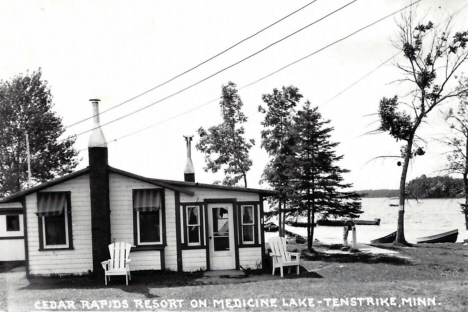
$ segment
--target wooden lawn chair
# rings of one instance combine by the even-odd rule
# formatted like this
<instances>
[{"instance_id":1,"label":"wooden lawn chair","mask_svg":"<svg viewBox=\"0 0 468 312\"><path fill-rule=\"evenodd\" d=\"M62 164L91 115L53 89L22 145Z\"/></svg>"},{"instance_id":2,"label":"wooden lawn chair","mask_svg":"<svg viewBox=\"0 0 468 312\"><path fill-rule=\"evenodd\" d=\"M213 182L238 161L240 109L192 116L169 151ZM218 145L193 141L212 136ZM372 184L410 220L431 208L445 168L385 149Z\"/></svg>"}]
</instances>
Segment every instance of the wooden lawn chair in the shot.
<instances>
[{"instance_id":1,"label":"wooden lawn chair","mask_svg":"<svg viewBox=\"0 0 468 312\"><path fill-rule=\"evenodd\" d=\"M270 247L272 251L270 255L272 258L272 275L274 275L276 268L280 268L281 277L283 277L283 267L288 267L288 273L290 273L290 266L296 266L297 275L299 275L299 267L300 253L292 253L287 251L286 246L286 239L282 237L271 237L268 241Z\"/></svg>"},{"instance_id":2,"label":"wooden lawn chair","mask_svg":"<svg viewBox=\"0 0 468 312\"><path fill-rule=\"evenodd\" d=\"M130 262L129 255L132 244L124 242L116 242L109 245L109 250L111 259L101 262L102 265L105 271L105 285L107 285L107 276L110 282L110 276L115 275L126 275L126 285L128 285L128 280L131 280L130 269Z\"/></svg>"}]
</instances>

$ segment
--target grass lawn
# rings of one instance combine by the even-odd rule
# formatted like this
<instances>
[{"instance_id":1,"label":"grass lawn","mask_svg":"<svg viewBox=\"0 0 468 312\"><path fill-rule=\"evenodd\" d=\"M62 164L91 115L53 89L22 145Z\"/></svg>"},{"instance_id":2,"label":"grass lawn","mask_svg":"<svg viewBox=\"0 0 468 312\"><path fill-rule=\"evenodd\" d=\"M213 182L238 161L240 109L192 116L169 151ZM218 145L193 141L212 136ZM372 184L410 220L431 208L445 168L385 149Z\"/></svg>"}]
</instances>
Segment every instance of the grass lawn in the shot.
<instances>
[{"instance_id":1,"label":"grass lawn","mask_svg":"<svg viewBox=\"0 0 468 312\"><path fill-rule=\"evenodd\" d=\"M392 255L342 254L326 254L326 250L335 246L316 246L316 253L303 252L305 246L290 244L291 250L302 250L304 264L311 272L303 269L299 279L293 272L282 279L278 277L271 279L271 274L249 276L244 278L230 278L214 280L203 277L203 272L187 273L161 272L134 272L129 286L125 286L125 278L114 277L108 287L104 286L103 278L86 277L48 278L34 278L27 280L19 273L0 273L0 309L12 311L51 310L57 304L56 310L112 311L149 310L192 311L246 310L355 311L468 311L468 247L461 244L416 245L412 247L382 246L399 251L398 258ZM65 305L59 307L61 299ZM73 300L73 304L64 302Z\"/></svg>"}]
</instances>

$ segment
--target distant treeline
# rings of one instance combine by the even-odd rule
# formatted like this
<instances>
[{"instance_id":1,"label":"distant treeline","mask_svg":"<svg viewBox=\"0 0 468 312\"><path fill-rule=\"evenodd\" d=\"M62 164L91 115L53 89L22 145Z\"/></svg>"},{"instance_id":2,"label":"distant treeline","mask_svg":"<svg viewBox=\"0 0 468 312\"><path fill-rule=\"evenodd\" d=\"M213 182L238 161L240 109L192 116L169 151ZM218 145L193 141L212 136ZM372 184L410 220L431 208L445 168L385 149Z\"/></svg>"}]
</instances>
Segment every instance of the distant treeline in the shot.
<instances>
[{"instance_id":1,"label":"distant treeline","mask_svg":"<svg viewBox=\"0 0 468 312\"><path fill-rule=\"evenodd\" d=\"M398 197L399 193L399 190L381 189L377 190L367 190L357 191L362 197L371 198L377 198L394 197Z\"/></svg>"},{"instance_id":2,"label":"distant treeline","mask_svg":"<svg viewBox=\"0 0 468 312\"><path fill-rule=\"evenodd\" d=\"M421 177L411 180L406 187L406 191L408 195L408 198L450 198L461 197L463 186L463 179L457 179L447 176L427 177L426 175L422 175ZM357 192L363 197L371 198L384 197L399 197L399 190L379 189L381 190L362 190Z\"/></svg>"}]
</instances>

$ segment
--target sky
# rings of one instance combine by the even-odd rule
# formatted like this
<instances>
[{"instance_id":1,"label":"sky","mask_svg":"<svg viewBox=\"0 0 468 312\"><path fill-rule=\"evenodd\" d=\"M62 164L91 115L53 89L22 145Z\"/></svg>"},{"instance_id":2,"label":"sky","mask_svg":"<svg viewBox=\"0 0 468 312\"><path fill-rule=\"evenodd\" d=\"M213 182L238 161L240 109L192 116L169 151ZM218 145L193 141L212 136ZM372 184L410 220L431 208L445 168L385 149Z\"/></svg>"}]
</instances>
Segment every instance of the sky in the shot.
<instances>
[{"instance_id":1,"label":"sky","mask_svg":"<svg viewBox=\"0 0 468 312\"><path fill-rule=\"evenodd\" d=\"M332 1L318 0L296 13L190 72L123 105L116 106L147 91L201 63L306 5L312 1L174 1L0 1L0 80L8 80L17 75L41 69L54 97L54 109L67 127L64 136L79 134L74 147L80 151L78 170L88 165L87 144L90 133L82 133L94 127L91 119L72 125L93 115L89 99L100 98L100 111L116 108L101 114L101 124L113 122L103 127L109 150L109 162L111 166L148 177L182 180L186 156L184 135L195 135L194 143L198 142L197 129L202 127L206 129L221 122L219 103L221 87L231 81L237 84L248 120L245 137L256 142L250 153L253 165L247 177L249 187L269 188L259 182L269 157L261 147L262 114L258 112L258 106L263 104L261 95L271 93L276 88L292 85L298 87L304 98L312 103L334 128L332 140L340 143L336 153L345 157L338 164L351 171L343 177L357 189L398 189L401 171L396 158L375 158L381 156L398 155L401 144L386 134L368 134L378 128L377 110L381 98L406 94L409 86L393 83L402 76L393 64L405 62L401 54L384 64L398 52L391 41L396 37L399 13L276 73L280 69L410 4L407 0L340 0ZM417 134L424 139L425 155L412 161L407 181L423 175L432 176L438 175L446 162L446 148L436 141L450 132L440 113L457 102L453 101L432 112ZM456 11L452 26L454 31L466 30L468 15L467 1L422 0L416 9L420 16L437 24ZM204 172L204 156L193 148L192 155L197 182L210 183L222 179L222 173ZM277 43L272 44L344 6L341 10ZM226 70L218 72L269 46L265 50ZM139 109L143 110L116 121L112 121ZM468 71L467 64L459 72Z\"/></svg>"}]
</instances>

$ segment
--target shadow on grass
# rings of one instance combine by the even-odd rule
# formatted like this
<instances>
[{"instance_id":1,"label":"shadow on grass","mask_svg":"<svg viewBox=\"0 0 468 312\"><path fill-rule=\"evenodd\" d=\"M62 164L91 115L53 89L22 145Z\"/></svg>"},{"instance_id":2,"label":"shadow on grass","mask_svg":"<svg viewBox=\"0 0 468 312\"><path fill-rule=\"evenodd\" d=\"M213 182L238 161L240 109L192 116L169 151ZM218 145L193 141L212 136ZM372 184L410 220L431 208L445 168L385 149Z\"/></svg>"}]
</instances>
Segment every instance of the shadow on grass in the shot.
<instances>
[{"instance_id":1,"label":"shadow on grass","mask_svg":"<svg viewBox=\"0 0 468 312\"><path fill-rule=\"evenodd\" d=\"M127 287L125 276L112 276L107 286L105 285L104 276L90 274L82 276L60 276L38 277L32 277L28 279L29 285L22 288L32 290L71 289L92 289L117 288L130 293L137 293L142 294L149 298L155 298L156 296L149 293L150 288L180 287L185 286L201 285L204 284L195 280L203 277L203 272L199 271L195 272L185 272L161 271L136 271L131 273L131 279Z\"/></svg>"},{"instance_id":2,"label":"shadow on grass","mask_svg":"<svg viewBox=\"0 0 468 312\"><path fill-rule=\"evenodd\" d=\"M0 261L0 273L7 272L17 267L23 266L25 265L25 261Z\"/></svg>"},{"instance_id":3,"label":"shadow on grass","mask_svg":"<svg viewBox=\"0 0 468 312\"><path fill-rule=\"evenodd\" d=\"M194 286L212 284L218 284L215 282L208 282L201 280L204 274L202 271L192 272L156 271L136 271L131 274L131 279L128 286L125 283L125 276L112 276L110 281L106 287L103 275L96 275L90 274L82 276L63 276L31 277L28 279L29 285L21 289L34 290L73 289L120 289L126 292L141 294L149 298L156 298L159 297L150 293L150 289L157 288L175 287ZM263 280L262 274L268 275L265 271L259 270L249 270L245 275L235 276L219 276L224 279L232 279L233 283L251 282L252 281L249 277L254 279ZM314 272L309 272L304 268L300 266L300 275L296 275L294 267L289 275L285 269L284 279L308 278L322 278L322 276ZM279 269L277 269L275 275L279 275ZM267 273L272 274L269 269Z\"/></svg>"},{"instance_id":4,"label":"shadow on grass","mask_svg":"<svg viewBox=\"0 0 468 312\"><path fill-rule=\"evenodd\" d=\"M301 257L306 260L313 261L335 262L342 263L362 263L375 264L380 263L396 265L412 265L411 261L407 259L388 255L382 254L372 254L357 252L358 253L340 254L333 254L318 252L313 253L303 252Z\"/></svg>"}]
</instances>

